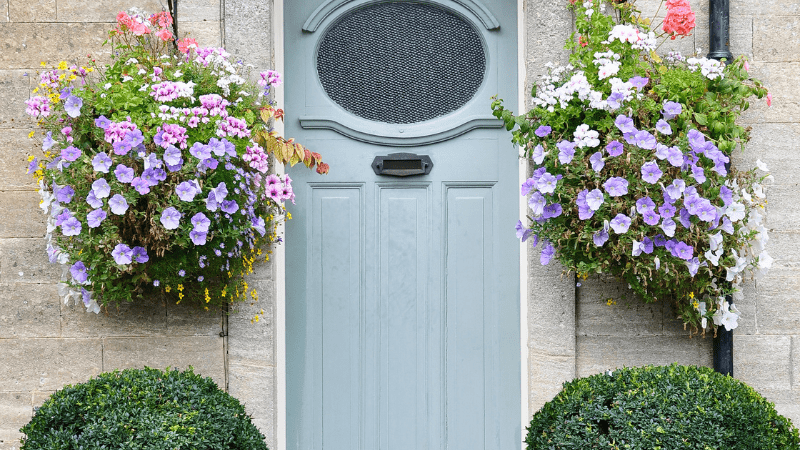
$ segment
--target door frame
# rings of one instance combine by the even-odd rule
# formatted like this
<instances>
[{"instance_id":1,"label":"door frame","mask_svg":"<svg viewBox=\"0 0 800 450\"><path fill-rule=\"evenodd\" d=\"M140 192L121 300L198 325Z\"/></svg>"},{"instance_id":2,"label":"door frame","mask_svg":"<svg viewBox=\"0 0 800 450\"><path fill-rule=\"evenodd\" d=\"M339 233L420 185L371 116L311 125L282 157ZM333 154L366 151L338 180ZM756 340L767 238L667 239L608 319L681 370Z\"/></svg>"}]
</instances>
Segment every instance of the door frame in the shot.
<instances>
[{"instance_id":1,"label":"door frame","mask_svg":"<svg viewBox=\"0 0 800 450\"><path fill-rule=\"evenodd\" d=\"M276 408L275 450L286 450L286 321L285 245L279 245L274 250L273 259L275 270L275 320ZM529 423L529 359L527 341L529 336L527 319L528 305L527 301L528 247L525 243L520 243L520 300L520 391L521 430L525 430ZM517 0L517 52L518 88L517 111L525 110L526 99L525 92L526 79L525 56L525 33L524 0ZM284 73L284 0L273 0L271 19L272 38L274 53L274 70ZM527 164L524 159L520 159L519 172L519 181L520 185L527 177ZM524 198L520 196L519 209L519 218L525 221L527 205ZM284 89L275 89L275 99L280 106L285 104ZM284 129L283 122L275 122L275 130L283 136ZM284 224L280 224L278 234L285 234ZM278 174L283 174L283 166L278 164L277 170ZM507 232L512 233L513 229L509 226ZM524 442L520 441L520 450Z\"/></svg>"}]
</instances>

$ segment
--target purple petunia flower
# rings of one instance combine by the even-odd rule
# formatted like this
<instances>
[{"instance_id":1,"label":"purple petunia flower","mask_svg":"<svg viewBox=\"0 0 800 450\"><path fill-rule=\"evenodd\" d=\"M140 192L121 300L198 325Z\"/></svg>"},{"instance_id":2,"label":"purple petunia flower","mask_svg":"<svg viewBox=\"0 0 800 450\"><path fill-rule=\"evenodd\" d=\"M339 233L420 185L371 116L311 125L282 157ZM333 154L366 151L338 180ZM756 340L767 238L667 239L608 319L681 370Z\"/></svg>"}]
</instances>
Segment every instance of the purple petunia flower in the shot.
<instances>
[{"instance_id":1,"label":"purple petunia flower","mask_svg":"<svg viewBox=\"0 0 800 450\"><path fill-rule=\"evenodd\" d=\"M207 232L201 232L196 230L192 230L190 233L190 238L194 244L195 245L204 245L206 244Z\"/></svg>"},{"instance_id":2,"label":"purple petunia flower","mask_svg":"<svg viewBox=\"0 0 800 450\"><path fill-rule=\"evenodd\" d=\"M693 258L693 247L689 245L682 241L680 241L675 247L673 252L674 256L687 261Z\"/></svg>"},{"instance_id":3,"label":"purple petunia flower","mask_svg":"<svg viewBox=\"0 0 800 450\"><path fill-rule=\"evenodd\" d=\"M653 149L656 147L657 141L655 137L652 134L645 130L642 130L635 132L634 137L635 141L635 145L643 149Z\"/></svg>"},{"instance_id":4,"label":"purple petunia flower","mask_svg":"<svg viewBox=\"0 0 800 450\"><path fill-rule=\"evenodd\" d=\"M648 211L655 211L655 204L651 198L646 196L646 197L641 198L636 201L636 209L639 214L643 214Z\"/></svg>"},{"instance_id":5,"label":"purple petunia flower","mask_svg":"<svg viewBox=\"0 0 800 450\"><path fill-rule=\"evenodd\" d=\"M156 174L155 169L151 168L146 170L142 173L141 177L147 184L150 187L156 186L160 182L156 178Z\"/></svg>"},{"instance_id":6,"label":"purple petunia flower","mask_svg":"<svg viewBox=\"0 0 800 450\"><path fill-rule=\"evenodd\" d=\"M593 170L598 173L602 170L605 164L603 157L601 152L595 152L590 158L590 162Z\"/></svg>"},{"instance_id":7,"label":"purple petunia flower","mask_svg":"<svg viewBox=\"0 0 800 450\"><path fill-rule=\"evenodd\" d=\"M692 164L691 169L692 173L691 175L697 182L703 184L706 180L706 175L705 177L703 168Z\"/></svg>"},{"instance_id":8,"label":"purple petunia flower","mask_svg":"<svg viewBox=\"0 0 800 450\"><path fill-rule=\"evenodd\" d=\"M112 256L115 262L120 265L126 265L132 263L133 252L131 248L125 244L119 243L121 244L117 244L112 252Z\"/></svg>"},{"instance_id":9,"label":"purple petunia flower","mask_svg":"<svg viewBox=\"0 0 800 450\"><path fill-rule=\"evenodd\" d=\"M220 207L223 212L230 214L234 214L239 208L238 204L233 200L225 200L227 201L223 201L221 207Z\"/></svg>"},{"instance_id":10,"label":"purple petunia flower","mask_svg":"<svg viewBox=\"0 0 800 450\"><path fill-rule=\"evenodd\" d=\"M632 133L637 131L633 123L632 119L624 115L618 115L615 120L615 124L619 130L623 133Z\"/></svg>"},{"instance_id":11,"label":"purple petunia flower","mask_svg":"<svg viewBox=\"0 0 800 450\"><path fill-rule=\"evenodd\" d=\"M108 173L112 162L111 158L104 152L96 154L92 161L93 167L95 171L104 173Z\"/></svg>"},{"instance_id":12,"label":"purple petunia flower","mask_svg":"<svg viewBox=\"0 0 800 450\"><path fill-rule=\"evenodd\" d=\"M540 125L535 131L536 136L541 137L545 137L550 134L551 130L552 130L550 126L544 125Z\"/></svg>"},{"instance_id":13,"label":"purple petunia flower","mask_svg":"<svg viewBox=\"0 0 800 450\"><path fill-rule=\"evenodd\" d=\"M94 191L90 191L86 198L86 201L91 207L96 208L100 208L103 204L102 200L99 200L96 196L95 192Z\"/></svg>"},{"instance_id":14,"label":"purple petunia flower","mask_svg":"<svg viewBox=\"0 0 800 450\"><path fill-rule=\"evenodd\" d=\"M675 167L679 167L683 165L684 159L684 155L678 146L672 146L667 151L667 159L670 164Z\"/></svg>"},{"instance_id":15,"label":"purple petunia flower","mask_svg":"<svg viewBox=\"0 0 800 450\"><path fill-rule=\"evenodd\" d=\"M555 218L561 215L563 211L562 207L559 203L556 203L545 206L542 217L545 219Z\"/></svg>"},{"instance_id":16,"label":"purple petunia flower","mask_svg":"<svg viewBox=\"0 0 800 450\"><path fill-rule=\"evenodd\" d=\"M211 157L211 153L210 148L206 145L196 141L190 149L190 154L199 160L204 160Z\"/></svg>"},{"instance_id":17,"label":"purple petunia flower","mask_svg":"<svg viewBox=\"0 0 800 450\"><path fill-rule=\"evenodd\" d=\"M541 265L548 265L555 253L555 249L550 242L545 242L541 251L540 257L540 261Z\"/></svg>"},{"instance_id":18,"label":"purple petunia flower","mask_svg":"<svg viewBox=\"0 0 800 450\"><path fill-rule=\"evenodd\" d=\"M261 217L255 217L255 218L251 220L252 226L252 228L256 230L262 237L266 234L266 225L264 219Z\"/></svg>"},{"instance_id":19,"label":"purple petunia flower","mask_svg":"<svg viewBox=\"0 0 800 450\"><path fill-rule=\"evenodd\" d=\"M668 122L663 119L660 119L657 123L655 129L660 133L666 135L671 135L672 131L671 127Z\"/></svg>"},{"instance_id":20,"label":"purple petunia flower","mask_svg":"<svg viewBox=\"0 0 800 450\"><path fill-rule=\"evenodd\" d=\"M160 221L164 228L168 230L177 229L179 226L179 222L182 215L175 207L169 207L164 209L161 215Z\"/></svg>"},{"instance_id":21,"label":"purple petunia flower","mask_svg":"<svg viewBox=\"0 0 800 450\"><path fill-rule=\"evenodd\" d=\"M606 145L606 150L610 156L615 157L620 156L623 152L623 144L617 140L613 140Z\"/></svg>"},{"instance_id":22,"label":"purple petunia flower","mask_svg":"<svg viewBox=\"0 0 800 450\"><path fill-rule=\"evenodd\" d=\"M618 234L623 234L627 232L631 224L631 219L624 214L619 213L609 223L614 232Z\"/></svg>"},{"instance_id":23,"label":"purple petunia flower","mask_svg":"<svg viewBox=\"0 0 800 450\"><path fill-rule=\"evenodd\" d=\"M661 218L653 209L642 214L643 219L645 223L649 225L654 226L658 224Z\"/></svg>"},{"instance_id":24,"label":"purple petunia flower","mask_svg":"<svg viewBox=\"0 0 800 450\"><path fill-rule=\"evenodd\" d=\"M134 176L134 171L133 169L122 164L118 164L115 170L114 174L118 181L122 183L130 183Z\"/></svg>"},{"instance_id":25,"label":"purple petunia flower","mask_svg":"<svg viewBox=\"0 0 800 450\"><path fill-rule=\"evenodd\" d=\"M128 208L128 204L126 200L123 196L119 194L115 194L114 196L109 199L109 205L112 213L119 215L124 215Z\"/></svg>"},{"instance_id":26,"label":"purple petunia flower","mask_svg":"<svg viewBox=\"0 0 800 450\"><path fill-rule=\"evenodd\" d=\"M625 96L623 93L617 92L613 92L607 99L607 105L613 110L618 109L621 105L622 100L624 100Z\"/></svg>"},{"instance_id":27,"label":"purple petunia flower","mask_svg":"<svg viewBox=\"0 0 800 450\"><path fill-rule=\"evenodd\" d=\"M674 220L670 218L665 218L661 224L661 228L668 237L673 237L675 233L676 228L676 224Z\"/></svg>"},{"instance_id":28,"label":"purple petunia flower","mask_svg":"<svg viewBox=\"0 0 800 450\"><path fill-rule=\"evenodd\" d=\"M732 196L733 193L731 189L724 185L720 187L720 191L719 195L720 199L722 199L724 205L727 206L733 201Z\"/></svg>"},{"instance_id":29,"label":"purple petunia flower","mask_svg":"<svg viewBox=\"0 0 800 450\"><path fill-rule=\"evenodd\" d=\"M518 220L517 226L515 226L517 238L521 240L521 242L525 242L528 238L532 231L531 229L525 227L521 220Z\"/></svg>"},{"instance_id":30,"label":"purple petunia flower","mask_svg":"<svg viewBox=\"0 0 800 450\"><path fill-rule=\"evenodd\" d=\"M69 146L61 151L61 156L65 161L72 162L78 159L82 154L81 150L73 146Z\"/></svg>"},{"instance_id":31,"label":"purple petunia flower","mask_svg":"<svg viewBox=\"0 0 800 450\"><path fill-rule=\"evenodd\" d=\"M99 178L92 183L92 192L97 199L107 198L110 194L110 187L107 181L103 178Z\"/></svg>"},{"instance_id":32,"label":"purple petunia flower","mask_svg":"<svg viewBox=\"0 0 800 450\"><path fill-rule=\"evenodd\" d=\"M101 209L95 209L87 214L87 223L90 228L94 228L98 227L107 216L106 212Z\"/></svg>"},{"instance_id":33,"label":"purple petunia flower","mask_svg":"<svg viewBox=\"0 0 800 450\"><path fill-rule=\"evenodd\" d=\"M562 141L557 144L557 148L559 149L559 153L558 157L559 161L563 164L567 164L571 162L574 156L575 152L575 143L568 141Z\"/></svg>"},{"instance_id":34,"label":"purple petunia flower","mask_svg":"<svg viewBox=\"0 0 800 450\"><path fill-rule=\"evenodd\" d=\"M75 236L80 234L82 227L82 223L76 218L71 216L65 220L61 223L62 231L63 236Z\"/></svg>"},{"instance_id":35,"label":"purple petunia flower","mask_svg":"<svg viewBox=\"0 0 800 450\"><path fill-rule=\"evenodd\" d=\"M528 202L528 204L534 216L537 217L543 214L543 209L546 202L545 197L541 193L537 191L532 194Z\"/></svg>"},{"instance_id":36,"label":"purple petunia flower","mask_svg":"<svg viewBox=\"0 0 800 450\"><path fill-rule=\"evenodd\" d=\"M87 281L88 277L87 269L85 265L82 261L78 261L70 267L70 272L75 282L79 284L83 284Z\"/></svg>"},{"instance_id":37,"label":"purple petunia flower","mask_svg":"<svg viewBox=\"0 0 800 450\"><path fill-rule=\"evenodd\" d=\"M42 143L42 150L45 151L49 150L56 143L55 141L52 137L52 132L48 131Z\"/></svg>"},{"instance_id":38,"label":"purple petunia flower","mask_svg":"<svg viewBox=\"0 0 800 450\"><path fill-rule=\"evenodd\" d=\"M539 179L537 182L537 189L543 194L553 193L557 185L557 178L551 174L546 171Z\"/></svg>"},{"instance_id":39,"label":"purple petunia flower","mask_svg":"<svg viewBox=\"0 0 800 450\"><path fill-rule=\"evenodd\" d=\"M687 133L687 137L689 141L690 146L696 151L701 152L705 150L706 143L704 135L696 129L692 129Z\"/></svg>"},{"instance_id":40,"label":"purple petunia flower","mask_svg":"<svg viewBox=\"0 0 800 450\"><path fill-rule=\"evenodd\" d=\"M604 188L609 195L613 197L618 197L627 194L628 190L628 181L621 177L610 177L603 185Z\"/></svg>"},{"instance_id":41,"label":"purple petunia flower","mask_svg":"<svg viewBox=\"0 0 800 450\"><path fill-rule=\"evenodd\" d=\"M201 232L207 232L209 228L210 224L210 220L202 213L197 213L191 218L191 222L195 230Z\"/></svg>"},{"instance_id":42,"label":"purple petunia flower","mask_svg":"<svg viewBox=\"0 0 800 450\"><path fill-rule=\"evenodd\" d=\"M140 177L135 177L131 182L132 187L134 187L139 194L142 195L148 194L150 191L150 186L147 181Z\"/></svg>"},{"instance_id":43,"label":"purple petunia flower","mask_svg":"<svg viewBox=\"0 0 800 450\"><path fill-rule=\"evenodd\" d=\"M64 109L68 114L71 118L77 118L80 114L80 110L83 104L82 98L73 95L69 95L66 100L64 104Z\"/></svg>"},{"instance_id":44,"label":"purple petunia flower","mask_svg":"<svg viewBox=\"0 0 800 450\"><path fill-rule=\"evenodd\" d=\"M593 241L596 247L602 247L608 240L609 239L609 235L606 229L601 229L593 234Z\"/></svg>"},{"instance_id":45,"label":"purple petunia flower","mask_svg":"<svg viewBox=\"0 0 800 450\"><path fill-rule=\"evenodd\" d=\"M105 130L111 123L111 121L103 115L99 116L94 122L95 126Z\"/></svg>"},{"instance_id":46,"label":"purple petunia flower","mask_svg":"<svg viewBox=\"0 0 800 450\"><path fill-rule=\"evenodd\" d=\"M545 157L549 152L545 152L542 146L540 144L535 147L533 152L532 153L531 157L536 164L542 164L543 161Z\"/></svg>"},{"instance_id":47,"label":"purple petunia flower","mask_svg":"<svg viewBox=\"0 0 800 450\"><path fill-rule=\"evenodd\" d=\"M178 274L179 276L184 277L185 275L185 270L181 269L178 272Z\"/></svg>"},{"instance_id":48,"label":"purple petunia flower","mask_svg":"<svg viewBox=\"0 0 800 450\"><path fill-rule=\"evenodd\" d=\"M667 158L668 151L669 149L670 148L665 145L660 143L657 143L654 155L660 160L663 160Z\"/></svg>"},{"instance_id":49,"label":"purple petunia flower","mask_svg":"<svg viewBox=\"0 0 800 450\"><path fill-rule=\"evenodd\" d=\"M211 138L209 141L208 146L212 153L217 156L223 156L226 152L226 148L224 143L216 138Z\"/></svg>"},{"instance_id":50,"label":"purple petunia flower","mask_svg":"<svg viewBox=\"0 0 800 450\"><path fill-rule=\"evenodd\" d=\"M658 209L660 216L666 219L674 216L676 212L676 208L672 205L668 203L664 203L666 204L660 206Z\"/></svg>"},{"instance_id":51,"label":"purple petunia flower","mask_svg":"<svg viewBox=\"0 0 800 450\"><path fill-rule=\"evenodd\" d=\"M686 208L681 208L679 212L679 221L683 227L687 229L691 227L691 216Z\"/></svg>"},{"instance_id":52,"label":"purple petunia flower","mask_svg":"<svg viewBox=\"0 0 800 450\"><path fill-rule=\"evenodd\" d=\"M634 87L638 89L640 89L647 85L649 81L649 78L645 77L635 76L631 78L627 81Z\"/></svg>"},{"instance_id":53,"label":"purple petunia flower","mask_svg":"<svg viewBox=\"0 0 800 450\"><path fill-rule=\"evenodd\" d=\"M521 184L521 190L520 188L521 196L527 196L530 192L535 186L536 181L532 178L528 178L526 181Z\"/></svg>"},{"instance_id":54,"label":"purple petunia flower","mask_svg":"<svg viewBox=\"0 0 800 450\"><path fill-rule=\"evenodd\" d=\"M163 157L164 162L168 165L179 165L182 161L181 155L182 157L181 151L176 147L170 144L165 151Z\"/></svg>"},{"instance_id":55,"label":"purple petunia flower","mask_svg":"<svg viewBox=\"0 0 800 450\"><path fill-rule=\"evenodd\" d=\"M586 203L589 208L593 211L597 211L601 206L604 202L604 195L600 189L594 189L586 194Z\"/></svg>"},{"instance_id":56,"label":"purple petunia flower","mask_svg":"<svg viewBox=\"0 0 800 450\"><path fill-rule=\"evenodd\" d=\"M56 190L56 198L58 202L65 203L70 203L75 193L74 189L70 185L66 185Z\"/></svg>"},{"instance_id":57,"label":"purple petunia flower","mask_svg":"<svg viewBox=\"0 0 800 450\"><path fill-rule=\"evenodd\" d=\"M183 201L189 202L194 200L194 198L198 192L196 188L194 183L190 181L185 181L176 186L175 191L176 195Z\"/></svg>"},{"instance_id":58,"label":"purple petunia flower","mask_svg":"<svg viewBox=\"0 0 800 450\"><path fill-rule=\"evenodd\" d=\"M148 255L145 248L140 246L135 246L132 250L132 259L137 263L145 263L150 260Z\"/></svg>"},{"instance_id":59,"label":"purple petunia flower","mask_svg":"<svg viewBox=\"0 0 800 450\"><path fill-rule=\"evenodd\" d=\"M651 161L642 165L641 169L642 179L646 182L652 184L656 184L660 178L664 173L659 169L658 165L655 161Z\"/></svg>"},{"instance_id":60,"label":"purple petunia flower","mask_svg":"<svg viewBox=\"0 0 800 450\"><path fill-rule=\"evenodd\" d=\"M670 120L682 112L682 105L679 103L667 101L664 105L662 112L665 120Z\"/></svg>"}]
</instances>

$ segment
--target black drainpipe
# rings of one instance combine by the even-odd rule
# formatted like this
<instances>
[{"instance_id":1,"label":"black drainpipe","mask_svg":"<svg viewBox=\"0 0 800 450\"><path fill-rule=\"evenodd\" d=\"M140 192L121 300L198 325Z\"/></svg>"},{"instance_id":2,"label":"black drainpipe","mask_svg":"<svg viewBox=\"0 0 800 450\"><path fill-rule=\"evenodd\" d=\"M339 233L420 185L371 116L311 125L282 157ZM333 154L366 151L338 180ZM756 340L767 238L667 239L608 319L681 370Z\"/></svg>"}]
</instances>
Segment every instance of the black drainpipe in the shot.
<instances>
[{"instance_id":1,"label":"black drainpipe","mask_svg":"<svg viewBox=\"0 0 800 450\"><path fill-rule=\"evenodd\" d=\"M729 22L730 18L729 5L729 0L709 0L709 46L710 50L707 57L719 60L733 61L733 56L730 50L730 37ZM733 376L733 332L726 330L723 326L719 327L713 340L713 362L714 370L724 375ZM729 295L726 299L730 305L733 300Z\"/></svg>"}]
</instances>

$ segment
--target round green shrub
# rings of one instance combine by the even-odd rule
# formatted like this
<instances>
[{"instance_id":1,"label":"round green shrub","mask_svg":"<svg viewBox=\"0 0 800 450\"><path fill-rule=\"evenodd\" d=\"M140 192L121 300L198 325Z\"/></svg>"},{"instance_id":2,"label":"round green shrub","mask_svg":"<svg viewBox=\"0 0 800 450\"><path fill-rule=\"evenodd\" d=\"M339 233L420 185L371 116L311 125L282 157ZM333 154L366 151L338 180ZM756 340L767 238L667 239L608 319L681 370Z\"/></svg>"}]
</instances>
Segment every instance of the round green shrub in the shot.
<instances>
[{"instance_id":1,"label":"round green shrub","mask_svg":"<svg viewBox=\"0 0 800 450\"><path fill-rule=\"evenodd\" d=\"M749 386L731 377L722 375L704 367L672 366L627 368L575 380L565 384L562 391L533 416L526 440L529 450L556 449L630 449L666 450L687 449L710 450L733 450L800 449L798 431L787 418L777 414L773 406Z\"/></svg>"},{"instance_id":2,"label":"round green shrub","mask_svg":"<svg viewBox=\"0 0 800 450\"><path fill-rule=\"evenodd\" d=\"M219 389L210 378L202 378L190 369L184 372L146 368L142 370L131 369L103 374L85 383L66 387L52 395L21 430L24 435L21 450L58 449L92 450L99 449L135 449L160 450L189 449L200 450L223 449L267 449L263 436L253 424L238 400Z\"/></svg>"}]
</instances>

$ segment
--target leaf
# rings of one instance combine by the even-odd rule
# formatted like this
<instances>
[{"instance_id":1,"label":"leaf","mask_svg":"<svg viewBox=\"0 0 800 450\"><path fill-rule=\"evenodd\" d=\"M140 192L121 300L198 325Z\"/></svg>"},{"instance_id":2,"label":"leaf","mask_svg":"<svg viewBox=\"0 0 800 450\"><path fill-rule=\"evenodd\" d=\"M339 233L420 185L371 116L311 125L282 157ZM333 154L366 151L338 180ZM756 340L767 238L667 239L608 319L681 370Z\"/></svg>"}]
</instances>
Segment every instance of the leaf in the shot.
<instances>
[{"instance_id":1,"label":"leaf","mask_svg":"<svg viewBox=\"0 0 800 450\"><path fill-rule=\"evenodd\" d=\"M252 110L247 110L244 115L245 120L248 125L248 126L252 126L255 120L255 116Z\"/></svg>"},{"instance_id":2,"label":"leaf","mask_svg":"<svg viewBox=\"0 0 800 450\"><path fill-rule=\"evenodd\" d=\"M694 115L696 120L698 124L706 126L708 123L707 117L705 114L695 113Z\"/></svg>"},{"instance_id":3,"label":"leaf","mask_svg":"<svg viewBox=\"0 0 800 450\"><path fill-rule=\"evenodd\" d=\"M262 108L260 111L260 116L262 120L266 123L274 116L275 111L270 107L265 107L267 108Z\"/></svg>"}]
</instances>

